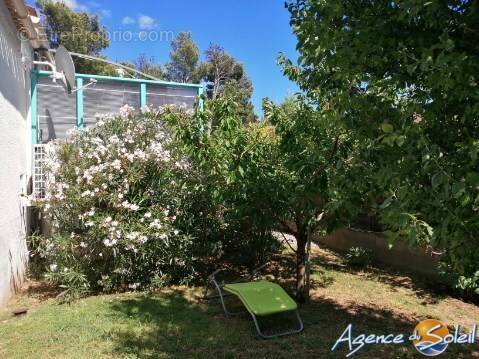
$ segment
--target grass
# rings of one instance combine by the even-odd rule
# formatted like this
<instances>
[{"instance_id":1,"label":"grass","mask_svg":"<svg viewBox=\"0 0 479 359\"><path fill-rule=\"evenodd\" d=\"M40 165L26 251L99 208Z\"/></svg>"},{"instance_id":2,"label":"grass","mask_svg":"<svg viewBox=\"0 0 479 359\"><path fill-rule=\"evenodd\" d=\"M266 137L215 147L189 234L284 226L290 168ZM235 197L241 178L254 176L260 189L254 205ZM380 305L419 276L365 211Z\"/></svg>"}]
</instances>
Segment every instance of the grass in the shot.
<instances>
[{"instance_id":1,"label":"grass","mask_svg":"<svg viewBox=\"0 0 479 359\"><path fill-rule=\"evenodd\" d=\"M30 287L13 299L6 309L0 312L0 358L275 358L344 358L347 352L344 347L332 353L331 347L349 323L353 323L356 336L360 332L381 334L394 333L411 333L418 321L427 318L436 318L451 326L457 322L469 327L479 320L479 307L435 292L425 281L391 271L374 268L358 271L349 269L337 255L324 250L315 250L313 273L314 286L311 303L300 307L306 327L303 334L266 341L257 340L254 335L253 323L249 317L241 316L229 319L225 318L218 303L201 301L201 288L174 287L154 294L137 293L94 296L59 306L51 296L53 290L43 283L31 283ZM356 357L369 358L425 358L409 344L390 346L370 346L360 351ZM281 282L286 289L291 289L291 257L283 254L268 269L269 276ZM479 358L478 345L451 345L440 358ZM29 306L29 313L20 317L12 317L9 311L20 306Z\"/></svg>"}]
</instances>

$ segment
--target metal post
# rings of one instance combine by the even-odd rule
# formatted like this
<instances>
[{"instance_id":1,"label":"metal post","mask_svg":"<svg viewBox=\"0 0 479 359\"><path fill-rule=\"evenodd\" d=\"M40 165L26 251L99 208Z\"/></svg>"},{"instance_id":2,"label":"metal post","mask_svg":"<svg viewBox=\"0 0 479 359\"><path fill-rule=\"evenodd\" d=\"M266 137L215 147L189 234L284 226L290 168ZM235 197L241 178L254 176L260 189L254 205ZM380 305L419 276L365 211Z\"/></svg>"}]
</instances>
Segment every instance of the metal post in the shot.
<instances>
[{"instance_id":1,"label":"metal post","mask_svg":"<svg viewBox=\"0 0 479 359\"><path fill-rule=\"evenodd\" d=\"M203 111L204 107L204 102L202 98L203 92L204 94L204 89L203 87L199 87L198 89L198 93L199 99L198 106L200 111Z\"/></svg>"},{"instance_id":2,"label":"metal post","mask_svg":"<svg viewBox=\"0 0 479 359\"><path fill-rule=\"evenodd\" d=\"M147 100L146 87L146 83L141 83L140 86L140 107L142 108L147 105Z\"/></svg>"},{"instance_id":3,"label":"metal post","mask_svg":"<svg viewBox=\"0 0 479 359\"><path fill-rule=\"evenodd\" d=\"M76 81L76 105L77 123L76 123L78 128L83 128L84 126L84 115L83 94L83 78L77 76Z\"/></svg>"}]
</instances>

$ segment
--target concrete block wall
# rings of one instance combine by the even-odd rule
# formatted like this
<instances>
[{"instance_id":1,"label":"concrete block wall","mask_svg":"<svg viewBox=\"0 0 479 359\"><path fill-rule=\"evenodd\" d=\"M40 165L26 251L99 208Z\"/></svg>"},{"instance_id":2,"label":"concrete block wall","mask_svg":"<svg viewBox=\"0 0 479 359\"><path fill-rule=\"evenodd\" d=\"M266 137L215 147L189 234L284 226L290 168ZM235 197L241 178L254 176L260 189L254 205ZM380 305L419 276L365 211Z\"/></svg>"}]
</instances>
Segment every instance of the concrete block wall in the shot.
<instances>
[{"instance_id":1,"label":"concrete block wall","mask_svg":"<svg viewBox=\"0 0 479 359\"><path fill-rule=\"evenodd\" d=\"M388 243L384 235L379 233L363 232L347 229L340 229L324 237L314 237L315 241L339 252L345 252L354 246L359 246L372 250L372 255L375 262L384 264L401 269L431 277L435 277L437 273L438 256L431 255L421 248L413 248L402 242L398 242L390 249Z\"/></svg>"}]
</instances>

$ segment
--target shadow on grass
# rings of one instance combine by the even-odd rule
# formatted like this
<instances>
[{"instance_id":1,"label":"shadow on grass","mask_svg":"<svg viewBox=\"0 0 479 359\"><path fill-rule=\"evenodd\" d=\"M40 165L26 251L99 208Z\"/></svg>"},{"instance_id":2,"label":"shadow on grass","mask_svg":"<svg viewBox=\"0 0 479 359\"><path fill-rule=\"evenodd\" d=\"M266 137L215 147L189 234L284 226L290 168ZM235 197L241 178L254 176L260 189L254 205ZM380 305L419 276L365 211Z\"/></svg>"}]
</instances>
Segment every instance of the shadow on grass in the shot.
<instances>
[{"instance_id":1,"label":"shadow on grass","mask_svg":"<svg viewBox=\"0 0 479 359\"><path fill-rule=\"evenodd\" d=\"M321 252L315 254L311 265L316 266L316 270L323 268L327 270L349 273L386 284L393 292L401 288L407 289L411 291L419 297L423 298L425 304L436 304L451 295L445 286L439 284L435 280L409 272L385 266L370 266L363 268L356 268L348 266L345 262L342 256L338 253Z\"/></svg>"},{"instance_id":2,"label":"shadow on grass","mask_svg":"<svg viewBox=\"0 0 479 359\"><path fill-rule=\"evenodd\" d=\"M227 323L219 324L226 320L217 313L209 313L208 307L199 302L197 298L187 298L184 290L169 290L165 292L122 299L111 304L111 308L122 318L126 317L135 322L134 326L125 326L125 329L108 335L115 341L115 350L121 357L136 358L147 358L208 357L214 353L216 349L215 343L228 331ZM224 325L225 330L223 332L218 329L220 325Z\"/></svg>"},{"instance_id":3,"label":"shadow on grass","mask_svg":"<svg viewBox=\"0 0 479 359\"><path fill-rule=\"evenodd\" d=\"M49 299L54 298L61 293L62 289L55 285L45 281L29 281L27 288L26 287L25 292L29 297L37 299L41 301L44 301Z\"/></svg>"},{"instance_id":4,"label":"shadow on grass","mask_svg":"<svg viewBox=\"0 0 479 359\"><path fill-rule=\"evenodd\" d=\"M267 273L273 278L281 283L290 293L294 293L295 279L296 274L294 270L295 266L295 260L293 256L289 255L279 255L274 257L267 269ZM311 289L325 288L334 283L334 277L330 276L319 266L317 266L317 259L312 258L312 266L316 266L314 269L315 276L319 279L311 279Z\"/></svg>"},{"instance_id":5,"label":"shadow on grass","mask_svg":"<svg viewBox=\"0 0 479 359\"><path fill-rule=\"evenodd\" d=\"M373 306L341 305L330 299L314 298L310 304L302 306L300 311L305 323L305 331L301 334L267 341L256 339L252 320L248 315L244 315L228 319L224 317L218 302L214 300L203 302L191 297L191 290L170 290L168 292L121 299L111 304L115 316L129 318L135 325L124 325L114 333L109 333L109 337L113 342L117 356L127 358L298 358L324 357L343 358L347 353L347 348L344 344L336 352L331 352L331 348L350 322L354 325L354 336L362 333L389 334L389 333L409 335L417 323L418 319ZM390 345L370 346L362 350L357 357L372 358L404 358L415 357L416 353L410 343L400 345ZM456 358L471 357L471 348L455 348L449 351Z\"/></svg>"}]
</instances>

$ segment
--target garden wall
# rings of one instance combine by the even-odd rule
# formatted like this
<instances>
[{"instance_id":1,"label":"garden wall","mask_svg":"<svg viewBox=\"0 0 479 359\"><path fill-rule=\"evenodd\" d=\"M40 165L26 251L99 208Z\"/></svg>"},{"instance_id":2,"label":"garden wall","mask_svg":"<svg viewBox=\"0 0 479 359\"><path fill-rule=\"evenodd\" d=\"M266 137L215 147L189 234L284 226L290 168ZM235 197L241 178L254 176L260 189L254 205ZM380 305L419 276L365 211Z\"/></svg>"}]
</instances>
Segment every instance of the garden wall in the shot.
<instances>
[{"instance_id":1,"label":"garden wall","mask_svg":"<svg viewBox=\"0 0 479 359\"><path fill-rule=\"evenodd\" d=\"M353 246L360 246L366 248L371 249L373 253L373 260L378 263L385 264L390 266L428 276L437 276L436 268L439 257L429 254L423 248L413 248L402 242L397 242L393 248L389 249L387 241L384 235L380 233L370 232L366 232L348 229L342 229L336 231L329 235L324 237L316 237L314 240L327 247L340 252L345 252Z\"/></svg>"},{"instance_id":2,"label":"garden wall","mask_svg":"<svg viewBox=\"0 0 479 359\"><path fill-rule=\"evenodd\" d=\"M13 291L20 286L23 279L27 257L25 240L26 216L27 209L25 198L21 193L25 194L30 173L31 152L30 129L31 125L30 116L30 69L22 63L22 56L32 59L32 50L28 42L22 42L18 39L15 26L6 7L4 0L0 0L0 308L4 305Z\"/></svg>"}]
</instances>

